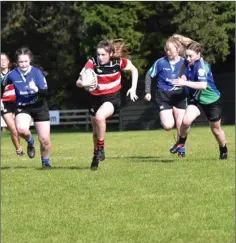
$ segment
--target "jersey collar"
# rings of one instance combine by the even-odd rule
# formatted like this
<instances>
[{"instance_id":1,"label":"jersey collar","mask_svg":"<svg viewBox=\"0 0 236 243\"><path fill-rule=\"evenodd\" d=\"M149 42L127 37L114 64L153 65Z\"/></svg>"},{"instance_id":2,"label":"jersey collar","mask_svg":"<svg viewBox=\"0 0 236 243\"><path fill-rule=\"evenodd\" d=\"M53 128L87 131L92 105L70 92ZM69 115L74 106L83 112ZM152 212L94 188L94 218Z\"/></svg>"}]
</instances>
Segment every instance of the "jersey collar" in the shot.
<instances>
[{"instance_id":1,"label":"jersey collar","mask_svg":"<svg viewBox=\"0 0 236 243\"><path fill-rule=\"evenodd\" d=\"M24 76L25 76L31 71L32 67L31 64L28 69L24 74L19 67L17 68L20 74Z\"/></svg>"}]
</instances>

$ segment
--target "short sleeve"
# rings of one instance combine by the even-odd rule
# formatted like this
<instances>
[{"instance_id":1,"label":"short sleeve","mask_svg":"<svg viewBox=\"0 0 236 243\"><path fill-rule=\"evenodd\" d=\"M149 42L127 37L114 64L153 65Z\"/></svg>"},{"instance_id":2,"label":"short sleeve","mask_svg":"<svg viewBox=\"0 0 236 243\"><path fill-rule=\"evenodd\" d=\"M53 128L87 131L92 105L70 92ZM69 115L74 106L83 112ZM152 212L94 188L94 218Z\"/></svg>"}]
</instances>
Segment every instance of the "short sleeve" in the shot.
<instances>
[{"instance_id":1,"label":"short sleeve","mask_svg":"<svg viewBox=\"0 0 236 243\"><path fill-rule=\"evenodd\" d=\"M159 72L159 64L158 60L157 60L148 71L148 73L153 79L156 75L157 77L157 75Z\"/></svg>"},{"instance_id":2,"label":"short sleeve","mask_svg":"<svg viewBox=\"0 0 236 243\"><path fill-rule=\"evenodd\" d=\"M94 65L92 60L90 59L89 59L84 66L84 68L89 68L94 69Z\"/></svg>"},{"instance_id":3,"label":"short sleeve","mask_svg":"<svg viewBox=\"0 0 236 243\"><path fill-rule=\"evenodd\" d=\"M121 58L121 68L122 70L125 69L128 63L128 60L125 58Z\"/></svg>"}]
</instances>

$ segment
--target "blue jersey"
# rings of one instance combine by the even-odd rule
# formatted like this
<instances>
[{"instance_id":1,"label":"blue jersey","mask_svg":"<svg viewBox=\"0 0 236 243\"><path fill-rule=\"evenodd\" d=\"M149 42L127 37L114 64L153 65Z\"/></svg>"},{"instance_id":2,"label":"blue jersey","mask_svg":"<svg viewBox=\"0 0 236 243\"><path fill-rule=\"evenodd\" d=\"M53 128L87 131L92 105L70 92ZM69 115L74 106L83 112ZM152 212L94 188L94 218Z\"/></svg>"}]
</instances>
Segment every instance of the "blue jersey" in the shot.
<instances>
[{"instance_id":1,"label":"blue jersey","mask_svg":"<svg viewBox=\"0 0 236 243\"><path fill-rule=\"evenodd\" d=\"M37 103L40 99L38 92L40 88L40 90L47 90L48 88L46 80L41 70L35 67L31 66L30 66L27 72L23 74L20 70L19 68L16 68L7 74L4 80L4 85L13 84L15 89L16 99L16 106L24 106L33 104Z\"/></svg>"},{"instance_id":2,"label":"blue jersey","mask_svg":"<svg viewBox=\"0 0 236 243\"><path fill-rule=\"evenodd\" d=\"M184 60L181 56L177 63L173 64L172 65L168 58L169 57L163 57L159 59L158 59L148 71L149 74L152 78L157 77L157 87L161 90L166 90L170 91L173 90L182 89L183 88L175 87L171 84L173 80L178 79L179 72L182 65L184 61Z\"/></svg>"},{"instance_id":3,"label":"blue jersey","mask_svg":"<svg viewBox=\"0 0 236 243\"><path fill-rule=\"evenodd\" d=\"M204 90L198 90L190 88L189 89L191 97L192 97L201 104L210 104L216 101L220 98L220 93L217 89L215 84L211 69L209 64L201 58L200 60L195 62L194 65L189 65L186 59L184 63L185 63L186 68L184 74L189 81L203 82L207 82L207 88Z\"/></svg>"}]
</instances>

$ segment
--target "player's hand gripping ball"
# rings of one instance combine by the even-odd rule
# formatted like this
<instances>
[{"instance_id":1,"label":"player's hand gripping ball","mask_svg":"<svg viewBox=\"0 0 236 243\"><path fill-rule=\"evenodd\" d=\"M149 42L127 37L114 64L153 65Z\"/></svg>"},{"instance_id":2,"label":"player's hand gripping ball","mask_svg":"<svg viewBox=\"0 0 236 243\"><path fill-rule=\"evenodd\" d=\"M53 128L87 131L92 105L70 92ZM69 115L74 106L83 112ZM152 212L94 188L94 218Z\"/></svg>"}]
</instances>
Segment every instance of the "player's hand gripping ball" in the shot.
<instances>
[{"instance_id":1,"label":"player's hand gripping ball","mask_svg":"<svg viewBox=\"0 0 236 243\"><path fill-rule=\"evenodd\" d=\"M97 76L93 69L89 68L87 68L81 73L81 77L82 85L84 88L86 90L90 92L94 91L97 87L98 79L97 81Z\"/></svg>"}]
</instances>

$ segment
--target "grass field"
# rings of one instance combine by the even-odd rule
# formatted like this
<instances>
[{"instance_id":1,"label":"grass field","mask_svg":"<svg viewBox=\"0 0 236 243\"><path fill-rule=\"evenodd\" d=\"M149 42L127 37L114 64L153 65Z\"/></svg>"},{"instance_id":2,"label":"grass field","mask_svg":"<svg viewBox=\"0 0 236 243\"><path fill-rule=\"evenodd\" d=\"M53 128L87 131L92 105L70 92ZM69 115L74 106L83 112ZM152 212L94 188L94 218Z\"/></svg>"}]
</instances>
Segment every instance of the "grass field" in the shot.
<instances>
[{"instance_id":1,"label":"grass field","mask_svg":"<svg viewBox=\"0 0 236 243\"><path fill-rule=\"evenodd\" d=\"M42 170L40 159L38 142L36 142L36 158L30 160L26 155L22 157L16 157L8 132L3 133L2 139L1 164L1 194L2 198L1 213L1 243L8 243L141 243L234 243L234 228L235 138L235 131L233 126L224 126L229 149L229 160L220 162L218 147L208 127L193 127L187 143L187 158L180 158L169 153L169 148L174 143L173 135L176 131L166 132L162 130L122 132L108 132L105 140L106 152L106 160L100 163L98 171L89 171L92 153L92 138L91 133L52 133L52 151L51 155L53 167L51 170Z\"/></svg>"}]
</instances>

